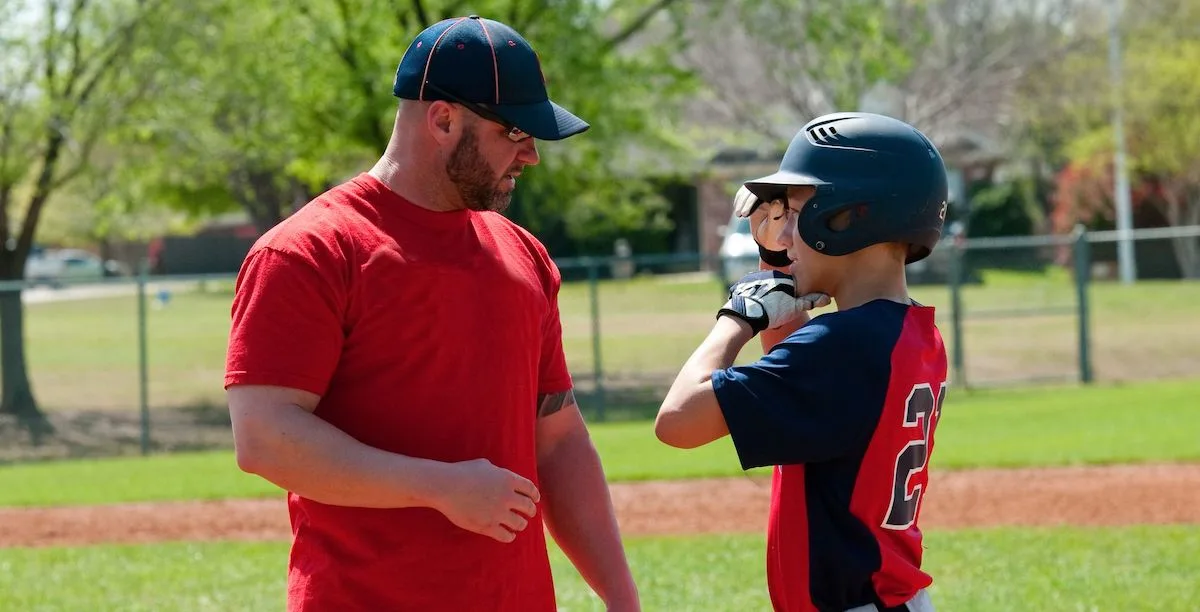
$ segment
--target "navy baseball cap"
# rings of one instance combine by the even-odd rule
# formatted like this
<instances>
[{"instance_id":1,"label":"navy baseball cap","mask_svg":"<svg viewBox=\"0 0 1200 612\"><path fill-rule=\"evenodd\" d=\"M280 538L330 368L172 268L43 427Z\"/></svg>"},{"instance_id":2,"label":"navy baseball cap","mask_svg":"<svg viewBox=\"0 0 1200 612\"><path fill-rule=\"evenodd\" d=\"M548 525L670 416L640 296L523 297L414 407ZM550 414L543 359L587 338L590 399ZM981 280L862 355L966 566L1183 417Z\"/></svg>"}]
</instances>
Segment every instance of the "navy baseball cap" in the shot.
<instances>
[{"instance_id":1,"label":"navy baseball cap","mask_svg":"<svg viewBox=\"0 0 1200 612\"><path fill-rule=\"evenodd\" d=\"M426 101L441 100L460 103L485 117L516 128L541 140L560 140L587 130L589 124L549 99L538 57L528 42L509 25L474 15L443 20L422 31L410 44L399 64L392 93L402 99Z\"/></svg>"}]
</instances>

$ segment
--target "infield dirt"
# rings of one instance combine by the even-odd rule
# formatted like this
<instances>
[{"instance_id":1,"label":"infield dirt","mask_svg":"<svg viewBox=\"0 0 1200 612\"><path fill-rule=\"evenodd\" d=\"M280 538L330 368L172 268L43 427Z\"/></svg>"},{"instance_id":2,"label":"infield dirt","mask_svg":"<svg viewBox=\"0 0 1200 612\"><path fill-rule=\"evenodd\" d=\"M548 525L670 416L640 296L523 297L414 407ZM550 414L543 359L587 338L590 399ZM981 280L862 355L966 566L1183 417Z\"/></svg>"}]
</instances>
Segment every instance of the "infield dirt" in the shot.
<instances>
[{"instance_id":1,"label":"infield dirt","mask_svg":"<svg viewBox=\"0 0 1200 612\"><path fill-rule=\"evenodd\" d=\"M1200 465L1192 464L1145 465L933 472L920 523L925 530L1014 525L1039 526L1103 526L1174 523L1200 523ZM71 546L116 543L215 540L287 540L291 535L284 498L280 496L266 499L0 509L0 547ZM611 490L623 536L764 532L768 512L770 485L768 478L735 478L612 484Z\"/></svg>"}]
</instances>

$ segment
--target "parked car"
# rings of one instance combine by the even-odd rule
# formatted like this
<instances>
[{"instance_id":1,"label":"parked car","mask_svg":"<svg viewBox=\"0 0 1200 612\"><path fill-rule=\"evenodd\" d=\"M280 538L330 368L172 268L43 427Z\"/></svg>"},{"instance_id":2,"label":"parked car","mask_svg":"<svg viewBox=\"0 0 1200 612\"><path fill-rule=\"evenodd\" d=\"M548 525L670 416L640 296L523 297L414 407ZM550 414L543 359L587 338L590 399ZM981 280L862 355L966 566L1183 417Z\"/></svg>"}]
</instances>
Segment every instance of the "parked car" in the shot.
<instances>
[{"instance_id":1,"label":"parked car","mask_svg":"<svg viewBox=\"0 0 1200 612\"><path fill-rule=\"evenodd\" d=\"M759 255L757 245L750 231L749 219L731 215L730 222L719 230L723 238L719 251L720 267L719 274L723 284L731 284L747 274L758 270Z\"/></svg>"},{"instance_id":2,"label":"parked car","mask_svg":"<svg viewBox=\"0 0 1200 612\"><path fill-rule=\"evenodd\" d=\"M64 281L94 279L119 275L123 271L117 262L106 262L96 255L81 249L35 249L27 258L25 266L25 277L27 281L37 284L61 285Z\"/></svg>"}]
</instances>

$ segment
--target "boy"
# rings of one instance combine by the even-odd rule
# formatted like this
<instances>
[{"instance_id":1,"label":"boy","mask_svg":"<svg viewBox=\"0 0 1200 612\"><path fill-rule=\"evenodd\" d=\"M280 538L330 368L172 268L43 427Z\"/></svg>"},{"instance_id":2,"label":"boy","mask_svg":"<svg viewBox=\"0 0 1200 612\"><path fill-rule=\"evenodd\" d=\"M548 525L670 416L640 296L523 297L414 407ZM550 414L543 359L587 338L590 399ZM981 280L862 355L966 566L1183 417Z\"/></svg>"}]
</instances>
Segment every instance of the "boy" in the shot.
<instances>
[{"instance_id":1,"label":"boy","mask_svg":"<svg viewBox=\"0 0 1200 612\"><path fill-rule=\"evenodd\" d=\"M927 488L927 466L946 385L946 355L932 307L919 305L908 297L904 266L928 256L940 237L946 208L947 180L940 154L922 133L900 121L872 113L838 113L813 119L792 140L776 173L747 183L735 204L738 215L749 216L764 268L736 282L708 337L686 362L662 404L654 427L659 440L674 447L693 448L730 434L743 469L774 465L767 543L767 578L773 609L780 611L932 611L926 588L933 580L921 570L922 534L917 525L921 499ZM753 364L732 366L743 345L760 332L765 355ZM838 310L809 319L807 311L833 301Z\"/></svg>"}]
</instances>

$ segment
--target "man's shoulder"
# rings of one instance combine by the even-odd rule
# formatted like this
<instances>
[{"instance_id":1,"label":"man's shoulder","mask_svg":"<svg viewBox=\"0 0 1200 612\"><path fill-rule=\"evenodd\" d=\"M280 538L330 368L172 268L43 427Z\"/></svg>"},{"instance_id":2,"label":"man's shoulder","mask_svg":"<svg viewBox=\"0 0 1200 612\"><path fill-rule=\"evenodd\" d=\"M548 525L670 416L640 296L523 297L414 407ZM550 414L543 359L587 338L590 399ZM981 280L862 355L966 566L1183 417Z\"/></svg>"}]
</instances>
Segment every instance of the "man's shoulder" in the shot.
<instances>
[{"instance_id":1,"label":"man's shoulder","mask_svg":"<svg viewBox=\"0 0 1200 612\"><path fill-rule=\"evenodd\" d=\"M494 230L502 231L507 234L516 239L533 244L544 250L544 246L536 236L530 231L511 219L498 212L493 211L489 211L480 214L480 218L490 227Z\"/></svg>"},{"instance_id":2,"label":"man's shoulder","mask_svg":"<svg viewBox=\"0 0 1200 612\"><path fill-rule=\"evenodd\" d=\"M497 212L480 213L479 218L489 227L494 235L505 241L501 246L505 248L520 248L525 250L542 265L549 268L556 268L544 244L530 231L512 220Z\"/></svg>"}]
</instances>

